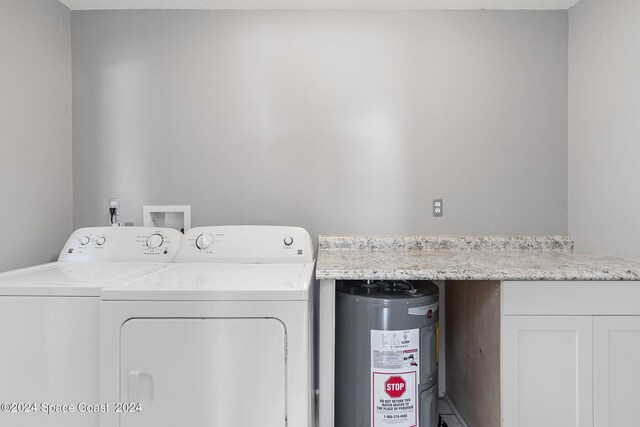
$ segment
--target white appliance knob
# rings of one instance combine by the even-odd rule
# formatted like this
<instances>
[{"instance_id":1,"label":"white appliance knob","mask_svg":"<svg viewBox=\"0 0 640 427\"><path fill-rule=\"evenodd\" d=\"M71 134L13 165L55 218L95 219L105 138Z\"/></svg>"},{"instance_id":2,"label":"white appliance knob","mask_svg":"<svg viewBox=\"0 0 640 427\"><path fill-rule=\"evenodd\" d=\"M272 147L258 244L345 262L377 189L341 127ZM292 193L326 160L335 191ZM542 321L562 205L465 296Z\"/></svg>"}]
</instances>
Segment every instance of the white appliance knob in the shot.
<instances>
[{"instance_id":1,"label":"white appliance knob","mask_svg":"<svg viewBox=\"0 0 640 427\"><path fill-rule=\"evenodd\" d=\"M213 242L213 236L210 234L200 234L196 239L196 247L201 250L208 248Z\"/></svg>"},{"instance_id":2,"label":"white appliance knob","mask_svg":"<svg viewBox=\"0 0 640 427\"><path fill-rule=\"evenodd\" d=\"M293 244L293 238L291 237L285 237L284 242L285 245L289 246Z\"/></svg>"},{"instance_id":3,"label":"white appliance knob","mask_svg":"<svg viewBox=\"0 0 640 427\"><path fill-rule=\"evenodd\" d=\"M149 248L154 249L158 248L163 245L164 240L162 235L157 233L152 235L148 238L146 243Z\"/></svg>"},{"instance_id":4,"label":"white appliance knob","mask_svg":"<svg viewBox=\"0 0 640 427\"><path fill-rule=\"evenodd\" d=\"M102 236L100 238L99 236L96 240L97 245L100 246L104 245L106 242L106 238Z\"/></svg>"},{"instance_id":5,"label":"white appliance knob","mask_svg":"<svg viewBox=\"0 0 640 427\"><path fill-rule=\"evenodd\" d=\"M85 246L89 244L90 242L90 238L87 236L85 236L81 238L80 242L82 246Z\"/></svg>"}]
</instances>

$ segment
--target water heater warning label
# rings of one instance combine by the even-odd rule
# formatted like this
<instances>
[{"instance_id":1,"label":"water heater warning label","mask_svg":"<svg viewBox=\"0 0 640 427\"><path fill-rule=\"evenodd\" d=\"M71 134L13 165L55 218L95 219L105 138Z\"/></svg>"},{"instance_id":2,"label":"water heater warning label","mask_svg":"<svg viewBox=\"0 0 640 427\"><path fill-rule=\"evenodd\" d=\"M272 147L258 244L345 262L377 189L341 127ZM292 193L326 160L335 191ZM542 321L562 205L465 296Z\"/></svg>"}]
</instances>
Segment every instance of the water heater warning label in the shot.
<instances>
[{"instance_id":1,"label":"water heater warning label","mask_svg":"<svg viewBox=\"0 0 640 427\"><path fill-rule=\"evenodd\" d=\"M410 330L390 331L371 330L372 410L372 427L382 427L386 426L401 427L416 427L418 418L418 406L417 401L418 389L420 338L419 328Z\"/></svg>"}]
</instances>

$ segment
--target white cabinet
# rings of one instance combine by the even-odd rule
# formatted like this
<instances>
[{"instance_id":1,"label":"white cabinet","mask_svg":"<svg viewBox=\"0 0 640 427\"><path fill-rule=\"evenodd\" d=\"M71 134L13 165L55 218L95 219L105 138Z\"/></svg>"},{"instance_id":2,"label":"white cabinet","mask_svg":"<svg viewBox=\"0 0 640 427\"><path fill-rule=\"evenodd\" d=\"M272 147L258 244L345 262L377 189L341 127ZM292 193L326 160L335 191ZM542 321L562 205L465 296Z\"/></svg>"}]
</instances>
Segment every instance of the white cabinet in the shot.
<instances>
[{"instance_id":1,"label":"white cabinet","mask_svg":"<svg viewBox=\"0 0 640 427\"><path fill-rule=\"evenodd\" d=\"M592 371L592 318L587 316L503 316L503 362L503 427L538 427L542 426L587 427L593 426Z\"/></svg>"},{"instance_id":2,"label":"white cabinet","mask_svg":"<svg viewBox=\"0 0 640 427\"><path fill-rule=\"evenodd\" d=\"M502 283L502 427L564 426L587 427L640 427L640 282L519 281Z\"/></svg>"},{"instance_id":3,"label":"white cabinet","mask_svg":"<svg viewBox=\"0 0 640 427\"><path fill-rule=\"evenodd\" d=\"M595 427L635 427L640 426L640 316L625 316L609 317L603 316L594 318L594 407Z\"/></svg>"}]
</instances>

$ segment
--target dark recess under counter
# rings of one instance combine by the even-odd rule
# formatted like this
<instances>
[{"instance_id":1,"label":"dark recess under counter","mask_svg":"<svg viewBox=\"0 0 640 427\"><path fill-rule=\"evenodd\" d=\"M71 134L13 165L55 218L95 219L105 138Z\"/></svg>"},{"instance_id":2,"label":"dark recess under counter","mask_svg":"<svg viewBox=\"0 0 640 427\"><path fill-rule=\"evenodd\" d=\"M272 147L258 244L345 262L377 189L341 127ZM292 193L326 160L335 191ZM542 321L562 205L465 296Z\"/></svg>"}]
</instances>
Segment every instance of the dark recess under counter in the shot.
<instances>
[{"instance_id":1,"label":"dark recess under counter","mask_svg":"<svg viewBox=\"0 0 640 427\"><path fill-rule=\"evenodd\" d=\"M468 426L481 427L494 427L500 424L500 281L447 281L445 285L446 293L445 306L446 342L446 393Z\"/></svg>"}]
</instances>

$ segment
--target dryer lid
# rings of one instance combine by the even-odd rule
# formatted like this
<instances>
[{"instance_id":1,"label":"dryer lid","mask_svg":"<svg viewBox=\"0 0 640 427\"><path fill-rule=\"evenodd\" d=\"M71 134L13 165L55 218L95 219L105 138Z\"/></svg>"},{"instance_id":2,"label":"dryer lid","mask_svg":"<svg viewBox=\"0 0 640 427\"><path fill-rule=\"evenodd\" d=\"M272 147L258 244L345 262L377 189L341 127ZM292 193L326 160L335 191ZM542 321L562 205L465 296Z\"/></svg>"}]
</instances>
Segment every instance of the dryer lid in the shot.
<instances>
[{"instance_id":1,"label":"dryer lid","mask_svg":"<svg viewBox=\"0 0 640 427\"><path fill-rule=\"evenodd\" d=\"M102 290L102 300L184 301L269 301L308 300L313 276L314 263L298 264L224 264L195 263L191 264L176 264L169 268L124 285Z\"/></svg>"}]
</instances>

